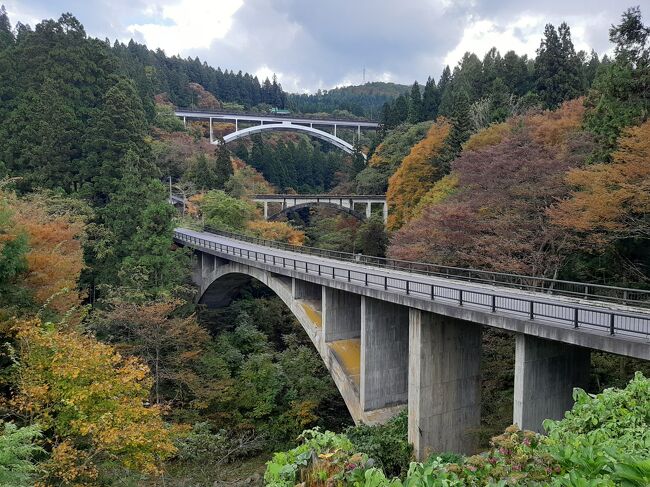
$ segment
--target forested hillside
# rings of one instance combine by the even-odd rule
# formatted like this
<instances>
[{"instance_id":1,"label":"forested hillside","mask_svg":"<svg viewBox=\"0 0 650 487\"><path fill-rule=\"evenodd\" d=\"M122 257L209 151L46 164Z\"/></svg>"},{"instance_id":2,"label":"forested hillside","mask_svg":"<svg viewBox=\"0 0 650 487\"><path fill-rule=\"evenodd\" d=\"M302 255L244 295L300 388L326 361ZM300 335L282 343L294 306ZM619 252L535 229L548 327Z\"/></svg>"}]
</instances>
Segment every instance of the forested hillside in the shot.
<instances>
[{"instance_id":1,"label":"forested hillside","mask_svg":"<svg viewBox=\"0 0 650 487\"><path fill-rule=\"evenodd\" d=\"M628 10L609 33L615 51L611 59L574 52L569 26L546 27L536 59L490 51L483 60L468 52L456 67L401 96L403 86L374 83L311 95L286 96L277 82L215 69L195 60L182 60L134 43L114 45L89 37L73 15L13 29L3 8L0 12L0 328L2 373L0 377L0 486L148 486L229 485L266 469L265 483L276 486L307 485L648 485L649 364L594 352L590 390L599 396L576 393L576 405L562 422L547 423L547 436L511 428L514 340L507 332L487 331L483 334L481 444L487 451L470 457L435 451L427 462L413 464L404 413L380 427L355 426L309 337L281 301L260 284L244 285L230 305L217 311L196 304L196 289L191 283L192 255L172 242L173 227L211 228L300 245L445 264L650 289L650 91L650 32L637 8ZM228 147L221 138L232 126L214 126L218 144L209 144L207 122L183 123L174 114L171 104L218 108L227 102L241 108L287 106L304 112L345 110L368 117L382 103L383 131L354 143L370 157L348 156L298 134L256 137ZM386 193L390 211L387 229L378 215L363 224L329 209L296 211L282 222L266 222L250 195L278 191ZM177 209L169 203L169 191L182 196Z\"/></svg>"},{"instance_id":2,"label":"forested hillside","mask_svg":"<svg viewBox=\"0 0 650 487\"><path fill-rule=\"evenodd\" d=\"M288 94L287 105L293 111L304 113L335 113L339 111L346 111L357 116L367 117L371 119L378 119L384 103L391 102L399 96L408 92L408 86L387 82L368 82L362 85L340 87L322 91L318 90L315 94Z\"/></svg>"}]
</instances>

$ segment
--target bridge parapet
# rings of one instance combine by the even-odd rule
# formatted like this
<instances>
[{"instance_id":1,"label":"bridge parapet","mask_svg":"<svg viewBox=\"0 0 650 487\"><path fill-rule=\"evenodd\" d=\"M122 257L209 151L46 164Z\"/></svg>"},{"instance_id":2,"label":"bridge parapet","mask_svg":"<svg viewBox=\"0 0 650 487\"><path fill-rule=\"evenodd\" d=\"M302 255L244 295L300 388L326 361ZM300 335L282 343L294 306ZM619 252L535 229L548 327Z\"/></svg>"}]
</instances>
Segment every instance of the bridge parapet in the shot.
<instances>
[{"instance_id":1,"label":"bridge parapet","mask_svg":"<svg viewBox=\"0 0 650 487\"><path fill-rule=\"evenodd\" d=\"M570 401L573 387L582 386L589 372L589 351L598 350L650 360L650 309L625 306L603 300L593 301L478 282L463 281L454 276L432 276L389 265L389 260L383 260L384 267L355 260L336 259L320 249L302 249L254 238L177 229L174 236L176 242L193 248L200 256L202 290L213 289L213 294L205 301L218 303L240 276L252 276L275 290L303 324L308 314L317 315L320 326L308 326L307 331L333 376L353 416L363 422L382 422L407 404L410 440L414 445L417 458L423 458L433 451L473 452L480 420L480 351L482 326L488 326L512 331L516 338L513 420L526 429L540 430L543 418L560 419ZM316 302L306 314L305 302ZM348 353L350 361L341 360L341 353ZM213 279L221 291L214 295Z\"/></svg>"}]
</instances>

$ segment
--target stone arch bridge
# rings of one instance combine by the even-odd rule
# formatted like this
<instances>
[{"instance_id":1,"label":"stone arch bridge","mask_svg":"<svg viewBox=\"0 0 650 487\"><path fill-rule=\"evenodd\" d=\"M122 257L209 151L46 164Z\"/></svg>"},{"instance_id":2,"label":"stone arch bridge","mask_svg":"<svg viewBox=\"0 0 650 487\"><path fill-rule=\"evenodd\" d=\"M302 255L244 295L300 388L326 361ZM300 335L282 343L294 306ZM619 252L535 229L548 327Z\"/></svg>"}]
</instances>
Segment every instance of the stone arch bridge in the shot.
<instances>
[{"instance_id":1,"label":"stone arch bridge","mask_svg":"<svg viewBox=\"0 0 650 487\"><path fill-rule=\"evenodd\" d=\"M200 288L200 302L213 307L226 306L243 283L252 278L264 283L284 301L305 329L325 363L355 421L373 424L385 421L402 409L408 408L408 434L418 459L436 451L475 452L480 425L481 333L486 326L510 331L516 335L515 379L513 421L523 428L540 431L544 418L560 418L572 404L572 388L587 386L592 349L643 359L650 360L650 292L414 263L369 258L315 249L301 249L284 244L224 233L217 234L178 228L174 234L175 243L194 249L194 280Z\"/></svg>"}]
</instances>

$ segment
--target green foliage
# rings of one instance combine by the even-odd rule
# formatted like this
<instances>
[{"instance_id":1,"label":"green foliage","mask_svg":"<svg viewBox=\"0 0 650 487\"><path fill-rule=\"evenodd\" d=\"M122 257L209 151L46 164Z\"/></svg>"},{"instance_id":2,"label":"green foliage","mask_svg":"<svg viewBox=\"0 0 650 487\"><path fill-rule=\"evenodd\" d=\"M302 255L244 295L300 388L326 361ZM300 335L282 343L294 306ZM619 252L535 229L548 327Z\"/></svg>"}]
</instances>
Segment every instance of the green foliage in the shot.
<instances>
[{"instance_id":1,"label":"green foliage","mask_svg":"<svg viewBox=\"0 0 650 487\"><path fill-rule=\"evenodd\" d=\"M647 85L650 74L650 50L647 45L649 28L643 24L640 9L637 7L628 9L622 16L621 23L610 30L610 39L616 46L616 56L614 62L599 71L586 101L588 109L585 119L585 125L596 137L601 149L594 157L598 160L609 160L612 152L616 149L618 139L624 127L641 123L647 119L650 112L650 96Z\"/></svg>"},{"instance_id":2,"label":"green foliage","mask_svg":"<svg viewBox=\"0 0 650 487\"><path fill-rule=\"evenodd\" d=\"M344 432L354 446L354 451L362 452L370 456L389 477L405 475L412 457L412 445L407 441L408 413L404 411L383 425L371 426L362 425L349 428Z\"/></svg>"},{"instance_id":3,"label":"green foliage","mask_svg":"<svg viewBox=\"0 0 650 487\"><path fill-rule=\"evenodd\" d=\"M264 479L267 486L272 487L292 487L298 482L300 469L307 466L311 462L313 457L322 453L339 450L351 454L353 450L353 443L344 435L338 435L329 431L322 432L317 429L303 431L301 437L302 443L297 447L286 452L276 452L268 463Z\"/></svg>"},{"instance_id":4,"label":"green foliage","mask_svg":"<svg viewBox=\"0 0 650 487\"><path fill-rule=\"evenodd\" d=\"M180 118L176 116L172 106L160 104L155 104L155 116L153 122L154 126L166 132L180 132L185 131L184 125Z\"/></svg>"},{"instance_id":5,"label":"green foliage","mask_svg":"<svg viewBox=\"0 0 650 487\"><path fill-rule=\"evenodd\" d=\"M386 249L388 245L388 238L385 229L382 215L373 215L369 220L361 225L357 231L355 241L355 247L357 251L365 255L381 257L385 257Z\"/></svg>"},{"instance_id":6,"label":"green foliage","mask_svg":"<svg viewBox=\"0 0 650 487\"><path fill-rule=\"evenodd\" d=\"M0 485L7 487L33 487L38 468L35 459L44 454L44 450L35 443L42 437L39 427L35 425L19 428L8 422L3 425L4 429L0 435Z\"/></svg>"},{"instance_id":7,"label":"green foliage","mask_svg":"<svg viewBox=\"0 0 650 487\"><path fill-rule=\"evenodd\" d=\"M200 204L204 219L206 225L215 229L241 233L245 231L246 225L255 215L255 206L250 202L232 197L220 190L214 190L205 194Z\"/></svg>"}]
</instances>

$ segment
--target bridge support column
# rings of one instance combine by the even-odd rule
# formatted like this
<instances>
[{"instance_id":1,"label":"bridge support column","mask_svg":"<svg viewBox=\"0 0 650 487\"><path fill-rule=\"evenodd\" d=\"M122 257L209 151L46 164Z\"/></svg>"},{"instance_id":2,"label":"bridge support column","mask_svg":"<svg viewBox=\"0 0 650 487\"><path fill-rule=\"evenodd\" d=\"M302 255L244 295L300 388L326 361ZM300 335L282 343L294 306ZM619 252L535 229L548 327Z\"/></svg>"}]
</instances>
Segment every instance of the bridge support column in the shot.
<instances>
[{"instance_id":1,"label":"bridge support column","mask_svg":"<svg viewBox=\"0 0 650 487\"><path fill-rule=\"evenodd\" d=\"M521 334L516 336L514 400L513 422L521 428L538 432L543 432L542 423L544 419L562 419L564 412L572 407L573 403L572 395L574 387L586 388L589 380L590 364L590 351L584 348L527 335Z\"/></svg>"},{"instance_id":2,"label":"bridge support column","mask_svg":"<svg viewBox=\"0 0 650 487\"><path fill-rule=\"evenodd\" d=\"M212 119L210 116L209 121L209 132L210 142L212 145L213 141L213 130Z\"/></svg>"},{"instance_id":3,"label":"bridge support column","mask_svg":"<svg viewBox=\"0 0 650 487\"><path fill-rule=\"evenodd\" d=\"M360 399L362 410L367 411L406 403L408 398L408 308L396 304L362 296L361 301L361 318Z\"/></svg>"},{"instance_id":4,"label":"bridge support column","mask_svg":"<svg viewBox=\"0 0 650 487\"><path fill-rule=\"evenodd\" d=\"M372 208L372 204L369 200L366 204L366 218L369 220L371 218Z\"/></svg>"},{"instance_id":5,"label":"bridge support column","mask_svg":"<svg viewBox=\"0 0 650 487\"><path fill-rule=\"evenodd\" d=\"M264 201L266 202L263 202L264 214L264 219L267 220L268 220L268 202Z\"/></svg>"},{"instance_id":6,"label":"bridge support column","mask_svg":"<svg viewBox=\"0 0 650 487\"><path fill-rule=\"evenodd\" d=\"M388 207L386 202L383 203L383 208L382 213L384 225L385 224L387 223L388 215Z\"/></svg>"},{"instance_id":7,"label":"bridge support column","mask_svg":"<svg viewBox=\"0 0 650 487\"><path fill-rule=\"evenodd\" d=\"M431 453L447 451L469 454L474 453L478 445L478 429L480 425L480 369L481 329L480 325L415 309L409 309L408 439L413 444L416 458L423 460Z\"/></svg>"},{"instance_id":8,"label":"bridge support column","mask_svg":"<svg viewBox=\"0 0 650 487\"><path fill-rule=\"evenodd\" d=\"M301 299L319 301L322 299L321 285L307 281L304 281L300 279L292 278L292 294L294 299Z\"/></svg>"},{"instance_id":9,"label":"bridge support column","mask_svg":"<svg viewBox=\"0 0 650 487\"><path fill-rule=\"evenodd\" d=\"M361 299L360 295L324 286L322 288L322 302L323 334L325 342L329 342L360 337L361 329Z\"/></svg>"}]
</instances>

